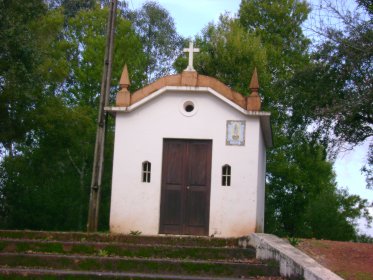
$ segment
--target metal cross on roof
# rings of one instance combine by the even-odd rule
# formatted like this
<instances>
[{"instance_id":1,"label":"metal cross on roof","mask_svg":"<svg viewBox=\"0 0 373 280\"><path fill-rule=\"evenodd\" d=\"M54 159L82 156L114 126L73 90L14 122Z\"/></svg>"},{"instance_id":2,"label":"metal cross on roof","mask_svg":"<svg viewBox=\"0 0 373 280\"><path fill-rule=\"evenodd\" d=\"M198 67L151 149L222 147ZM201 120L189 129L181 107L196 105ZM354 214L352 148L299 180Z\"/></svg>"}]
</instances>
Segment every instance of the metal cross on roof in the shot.
<instances>
[{"instance_id":1,"label":"metal cross on roof","mask_svg":"<svg viewBox=\"0 0 373 280\"><path fill-rule=\"evenodd\" d=\"M189 60L187 68L186 67L185 71L195 71L195 69L193 67L193 53L201 51L198 49L200 48L193 48L193 43L191 40L189 43L189 48L185 48L184 47L183 52L188 52L189 54Z\"/></svg>"}]
</instances>

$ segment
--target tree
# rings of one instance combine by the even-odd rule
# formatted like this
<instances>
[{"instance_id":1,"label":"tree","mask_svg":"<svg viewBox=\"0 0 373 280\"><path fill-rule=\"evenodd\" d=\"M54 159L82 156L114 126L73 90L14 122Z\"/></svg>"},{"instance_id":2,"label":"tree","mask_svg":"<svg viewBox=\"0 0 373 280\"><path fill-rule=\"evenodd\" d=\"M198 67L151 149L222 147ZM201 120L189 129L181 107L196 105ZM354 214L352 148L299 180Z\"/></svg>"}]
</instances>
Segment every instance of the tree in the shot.
<instances>
[{"instance_id":1,"label":"tree","mask_svg":"<svg viewBox=\"0 0 373 280\"><path fill-rule=\"evenodd\" d=\"M301 66L307 63L308 57L307 52L310 42L303 33L301 26L307 18L310 9L306 1L291 0L271 1L249 0L243 0L240 5L238 19L242 27L260 38L268 53L268 66L274 82L284 78L288 78L294 73L296 68Z\"/></svg>"},{"instance_id":2,"label":"tree","mask_svg":"<svg viewBox=\"0 0 373 280\"><path fill-rule=\"evenodd\" d=\"M295 0L268 1L250 0L242 0L240 6L237 20L246 31L253 34L259 38L267 54L267 66L270 80L269 87L263 91L264 103L264 108L269 108L274 116L273 120L275 129L288 129L288 115L292 110L292 104L285 101L291 98L292 93L289 89L288 84L291 77L301 68L309 63L309 55L308 53L310 42L303 33L301 26L307 18L310 9L307 2Z\"/></svg>"},{"instance_id":3,"label":"tree","mask_svg":"<svg viewBox=\"0 0 373 280\"><path fill-rule=\"evenodd\" d=\"M62 22L58 15L44 17L46 13L46 7L41 0L33 0L26 3L22 1L0 1L0 27L1 31L0 37L0 144L6 153L12 155L16 152L18 143L28 140L33 125L29 115L37 108L37 103L42 101L43 90L47 88L53 88L64 76L66 69L62 63L58 69L54 65L64 60L61 51L62 45L56 42ZM48 76L48 83L44 80Z\"/></svg>"},{"instance_id":4,"label":"tree","mask_svg":"<svg viewBox=\"0 0 373 280\"><path fill-rule=\"evenodd\" d=\"M20 141L17 147L17 153L12 157L5 157L0 164L0 209L2 218L0 226L8 228L19 228L61 230L85 230L93 154L98 97L100 90L101 73L103 66L104 40L107 10L95 5L93 9L80 11L66 22L62 9L54 9L49 11L37 21L42 27L51 17L59 19L59 36L48 42L55 46L65 45L64 51L57 54L51 73L47 72L37 93L43 96L33 107L28 116L32 123L32 127L29 131L29 141ZM113 93L125 62L132 71L132 83L135 87L140 85L144 76L145 62L140 40L133 31L129 22L122 17L118 17L113 74ZM102 214L99 225L100 229L107 229L110 200L110 184L113 140L112 121L109 123L106 144L105 158L106 164L102 197ZM65 75L60 86L55 86L54 76L62 70ZM41 40L46 40L42 33L37 33Z\"/></svg>"},{"instance_id":5,"label":"tree","mask_svg":"<svg viewBox=\"0 0 373 280\"><path fill-rule=\"evenodd\" d=\"M133 24L137 34L140 36L143 47L143 50L146 55L146 78L145 82L149 83L172 72L172 65L173 61L181 51L183 41L176 31L175 25L173 19L165 9L155 2L149 1L144 4L140 10L128 12L128 17Z\"/></svg>"},{"instance_id":6,"label":"tree","mask_svg":"<svg viewBox=\"0 0 373 280\"><path fill-rule=\"evenodd\" d=\"M89 170L92 159L92 148L95 130L94 122L92 122L92 116L96 114L92 107L81 107L69 108L64 105L59 97L48 97L44 104L39 109L33 120L38 123L38 128L33 134L33 144L20 146L20 153L12 157L5 158L1 165L4 171L1 176L0 196L3 207L3 226L10 228L18 228L60 230L83 229L85 222L84 218L87 201L88 186L85 182L90 178Z\"/></svg>"},{"instance_id":7,"label":"tree","mask_svg":"<svg viewBox=\"0 0 373 280\"><path fill-rule=\"evenodd\" d=\"M247 88L254 66L258 67L260 80L260 92L263 99L263 107L272 113L273 133L275 147L268 152L266 208L266 231L283 236L298 236L302 237L323 236L338 239L355 238L355 231L353 220L363 215L367 202L357 197L350 209L360 209L341 214L342 202L352 198L347 194L339 195L335 182L335 175L332 170L332 165L327 160L325 147L316 139L309 137L302 118L295 123L292 117L293 107L291 103L292 92L290 87L293 75L309 64L308 46L309 41L303 34L300 26L306 18L309 10L305 2L295 1L281 1L275 4L271 1L242 1L238 18L221 17L217 25L211 24L204 29L201 37L196 38L200 52L195 60L195 68L199 73L214 76L245 95L249 92ZM331 236L317 230L316 220L324 218L329 230L342 230L347 234ZM322 201L333 198L334 207L315 208ZM185 69L185 60L180 58L176 63L178 70ZM330 211L326 216L324 211ZM333 223L338 220L338 225Z\"/></svg>"},{"instance_id":8,"label":"tree","mask_svg":"<svg viewBox=\"0 0 373 280\"><path fill-rule=\"evenodd\" d=\"M66 98L66 102L70 104L83 104L92 106L96 108L100 91L104 52L105 48L105 27L107 19L107 10L97 6L93 9L79 12L75 17L70 19L66 28L65 35L66 40L75 46L70 57L71 66L68 80L66 80L63 96ZM140 87L144 78L146 63L145 56L142 50L142 46L139 38L131 28L131 23L118 13L116 24L116 28L113 64L113 85L117 85L120 77L120 74L125 63L127 63L131 77L131 89ZM113 93L119 87L113 86Z\"/></svg>"},{"instance_id":9,"label":"tree","mask_svg":"<svg viewBox=\"0 0 373 280\"><path fill-rule=\"evenodd\" d=\"M63 12L66 19L72 18L81 10L89 10L94 8L95 6L97 1L93 0L47 0L48 5L50 9L60 8L61 7L63 8Z\"/></svg>"},{"instance_id":10,"label":"tree","mask_svg":"<svg viewBox=\"0 0 373 280\"><path fill-rule=\"evenodd\" d=\"M228 16L221 16L219 24L216 25L210 24L202 31L202 36L196 38L196 45L200 48L200 52L194 59L194 66L200 74L205 74L215 77L236 90L248 95L248 82L251 78L254 67L258 68L262 78L267 77L266 67L267 65L267 58L265 50L262 47L260 39L252 34L246 33L244 29L236 22L230 20ZM188 62L185 56L180 56L175 63L175 67L179 72L186 68ZM233 57L232 53L236 54Z\"/></svg>"},{"instance_id":11,"label":"tree","mask_svg":"<svg viewBox=\"0 0 373 280\"><path fill-rule=\"evenodd\" d=\"M371 141L373 134L373 112L371 108L373 101L373 35L372 6L368 1L356 1L363 10L354 12L341 10L330 1L324 0L322 4L327 14L340 24L336 25L320 25L312 28L321 38L312 55L312 63L296 74L291 83L291 87L294 94L291 101L294 105L293 119L303 119L305 124L312 124L314 128L314 134L328 144L329 150L336 155L341 149L349 149L366 141ZM371 165L368 160L364 170L369 170ZM368 171L367 177L368 186L370 180ZM372 142L369 150L373 148Z\"/></svg>"},{"instance_id":12,"label":"tree","mask_svg":"<svg viewBox=\"0 0 373 280\"><path fill-rule=\"evenodd\" d=\"M296 137L288 145L294 146L287 149L282 147L285 153L277 152L270 156L268 163L269 177L267 186L266 209L266 231L282 236L292 236L312 238L319 238L337 240L352 240L358 236L355 228L357 219L363 217L370 223L372 219L369 215L367 208L369 205L367 200L355 195L349 195L347 191L337 189L331 163L326 161L326 149L315 142L308 143L307 139Z\"/></svg>"}]
</instances>

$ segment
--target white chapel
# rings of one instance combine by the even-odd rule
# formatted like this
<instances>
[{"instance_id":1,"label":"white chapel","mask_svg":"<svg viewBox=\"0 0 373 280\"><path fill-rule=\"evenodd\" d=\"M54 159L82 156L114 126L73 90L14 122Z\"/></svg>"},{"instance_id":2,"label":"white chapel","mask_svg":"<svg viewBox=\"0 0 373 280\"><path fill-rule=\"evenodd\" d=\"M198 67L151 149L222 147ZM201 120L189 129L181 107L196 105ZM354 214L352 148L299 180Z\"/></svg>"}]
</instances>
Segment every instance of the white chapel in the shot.
<instances>
[{"instance_id":1,"label":"white chapel","mask_svg":"<svg viewBox=\"0 0 373 280\"><path fill-rule=\"evenodd\" d=\"M266 158L266 149L272 146L272 135L270 121L270 113L261 111L258 79L255 69L249 87L252 92L250 96L244 97L213 77L198 74L193 67L193 52L199 51L190 44L189 49L183 50L189 52L189 65L182 73L163 77L131 94L127 89L130 83L126 65L123 71L115 106L105 109L115 115L115 137L110 218L110 232L127 234L135 230L144 235L172 234L177 235L194 235L224 237L237 237L264 230L264 209Z\"/></svg>"}]
</instances>

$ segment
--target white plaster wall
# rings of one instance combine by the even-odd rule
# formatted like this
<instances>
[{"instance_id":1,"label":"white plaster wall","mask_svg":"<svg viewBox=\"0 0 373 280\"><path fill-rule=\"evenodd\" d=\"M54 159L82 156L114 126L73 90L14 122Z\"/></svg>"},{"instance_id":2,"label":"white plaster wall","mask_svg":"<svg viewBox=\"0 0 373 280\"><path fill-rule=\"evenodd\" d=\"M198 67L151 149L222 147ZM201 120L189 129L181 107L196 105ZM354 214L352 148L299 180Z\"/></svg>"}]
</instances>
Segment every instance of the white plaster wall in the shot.
<instances>
[{"instance_id":1,"label":"white plaster wall","mask_svg":"<svg viewBox=\"0 0 373 280\"><path fill-rule=\"evenodd\" d=\"M258 181L258 174L263 172L259 167L257 162L260 151L260 124L258 118L246 116L222 101L208 93L178 92L167 92L129 113L117 113L114 154L110 227L111 231L115 233L128 233L136 230L140 231L145 235L154 235L159 233L161 186L162 152L164 138L193 139L213 139L209 235L226 237L231 236L241 236L255 231L258 214L257 200L258 196L256 188ZM226 146L226 120L246 120L246 146ZM230 188L221 186L221 167L225 164L231 165L232 171L232 180ZM146 160L150 161L152 165L151 183L141 183L141 163ZM180 111L181 104L187 100L192 100L197 106L197 113L192 116L185 116Z\"/></svg>"},{"instance_id":2,"label":"white plaster wall","mask_svg":"<svg viewBox=\"0 0 373 280\"><path fill-rule=\"evenodd\" d=\"M264 227L265 205L265 189L266 167L266 150L262 132L261 134L260 132L259 144L258 163L258 181L257 204L257 215L256 219L257 223L256 228L256 232L264 232Z\"/></svg>"}]
</instances>

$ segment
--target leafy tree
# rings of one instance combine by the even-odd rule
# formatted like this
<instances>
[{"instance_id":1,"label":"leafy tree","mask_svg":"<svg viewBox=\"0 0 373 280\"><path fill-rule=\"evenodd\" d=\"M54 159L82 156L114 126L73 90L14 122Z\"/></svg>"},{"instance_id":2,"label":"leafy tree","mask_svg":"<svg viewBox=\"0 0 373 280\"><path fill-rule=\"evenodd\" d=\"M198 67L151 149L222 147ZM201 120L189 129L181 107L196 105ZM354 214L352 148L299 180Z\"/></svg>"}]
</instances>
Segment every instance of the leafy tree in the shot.
<instances>
[{"instance_id":1,"label":"leafy tree","mask_svg":"<svg viewBox=\"0 0 373 280\"><path fill-rule=\"evenodd\" d=\"M268 159L269 181L267 185L266 212L266 231L283 236L295 236L319 238L338 240L351 240L356 238L356 224L357 218L363 217L370 223L372 219L367 211L368 201L355 195L349 195L347 191L337 189L331 163L326 161L326 151L324 147L316 143L310 143L301 138L296 138L289 145L296 146L283 153L275 153ZM296 140L297 144L293 144Z\"/></svg>"},{"instance_id":2,"label":"leafy tree","mask_svg":"<svg viewBox=\"0 0 373 280\"><path fill-rule=\"evenodd\" d=\"M64 12L64 15L67 19L72 18L81 10L87 10L91 9L95 7L96 1L94 0L47 0L50 9L54 8L58 8L62 7Z\"/></svg>"},{"instance_id":3,"label":"leafy tree","mask_svg":"<svg viewBox=\"0 0 373 280\"><path fill-rule=\"evenodd\" d=\"M367 210L367 200L363 199L356 195L349 195L346 190L339 190L336 192L331 189L326 189L321 192L319 196L310 201L306 214L306 218L308 221L309 228L311 229L308 236L311 237L321 239L340 240L344 240L348 241L357 239L358 237L355 227L357 226L357 217L362 216L371 222L371 218Z\"/></svg>"},{"instance_id":4,"label":"leafy tree","mask_svg":"<svg viewBox=\"0 0 373 280\"><path fill-rule=\"evenodd\" d=\"M48 1L55 4L48 12L43 2L34 0L27 3L36 10L23 9L20 1L0 2L6 12L0 12L2 29L0 45L0 102L1 144L10 151L14 146L16 150L0 162L0 226L10 228L85 230L97 108L103 59L107 10L89 1ZM254 67L258 68L264 109L272 112L275 147L268 153L268 164L266 226L268 232L284 235L342 239L354 238L354 219L366 215L366 201L342 191L337 191L331 165L326 159L326 150L318 134L308 135L306 128L316 120L308 116L301 97L316 103L311 97L315 90L325 87L329 90L344 88L343 79L334 80L338 67L310 62L308 52L308 42L300 28L310 10L304 1L268 1L244 0L241 4L238 19L222 16L218 25L210 24L196 40L201 52L196 57L195 66L199 73L214 76L239 92L248 94L247 86ZM141 10L129 13L136 29L123 17L123 11L118 11L113 72L113 84L117 84L124 63L128 64L131 76L131 89L139 88L147 77L150 81L171 72L171 61L181 49L181 41L167 12L156 3L148 2ZM107 229L109 210L113 131L110 122L108 134L103 185L100 229ZM316 86L306 74L309 69L317 69L319 82ZM179 71L185 68L186 60L180 57L174 65ZM18 21L13 25L12 12Z\"/></svg>"},{"instance_id":5,"label":"leafy tree","mask_svg":"<svg viewBox=\"0 0 373 280\"><path fill-rule=\"evenodd\" d=\"M62 103L60 98L48 97L45 103L39 109L34 118L38 123L38 128L34 133L34 145L23 145L20 149L21 153L13 157L5 158L2 164L4 171L1 178L2 185L0 190L5 214L5 227L12 228L45 229L54 230L83 229L86 203L87 187L85 183L89 177L90 163L92 159L91 153L95 131L95 127L91 117L96 114L91 107L83 107L68 108Z\"/></svg>"},{"instance_id":6,"label":"leafy tree","mask_svg":"<svg viewBox=\"0 0 373 280\"><path fill-rule=\"evenodd\" d=\"M326 236L325 232L318 232L317 218L324 218L329 230L333 230L334 221L339 221L335 225L334 230L344 230L345 235L328 236L335 239L355 238L354 220L364 214L363 208L367 206L367 202L357 197L354 204L347 209L359 209L355 211L340 212L344 206L343 202L352 198L347 194L340 195L337 190L331 164L326 159L326 150L317 140L309 137L302 118L294 122L293 113L291 80L295 74L310 64L308 52L309 41L303 34L301 28L309 10L305 2L297 1L253 1L242 1L238 18L221 17L220 22L216 25L211 24L204 29L201 37L197 37L197 44L201 51L195 59L195 68L199 73L214 76L243 94L248 94L247 88L254 66L258 67L264 109L272 112L273 132L275 147L268 152L267 165L266 231L283 236ZM333 198L335 204L329 209L316 207L322 201ZM186 62L181 57L176 63L178 70L184 69ZM327 216L323 211L331 211Z\"/></svg>"},{"instance_id":7,"label":"leafy tree","mask_svg":"<svg viewBox=\"0 0 373 280\"><path fill-rule=\"evenodd\" d=\"M218 25L209 24L202 32L202 36L196 38L196 45L201 49L194 59L194 66L200 74L210 75L220 80L237 91L248 94L248 82L250 81L254 67L257 67L259 72L262 74L261 78L267 77L266 67L267 63L267 58L265 50L263 49L259 38L246 32L237 22L232 21L226 16L221 16L220 21ZM178 58L175 62L175 68L179 71L185 70L188 62L184 55ZM233 57L232 53L236 54Z\"/></svg>"},{"instance_id":8,"label":"leafy tree","mask_svg":"<svg viewBox=\"0 0 373 280\"><path fill-rule=\"evenodd\" d=\"M59 36L48 42L53 46L65 46L64 50L58 53L56 47L56 58L52 60L55 64L45 76L37 93L44 97L32 107L28 115L33 125L29 132L29 142L20 141L16 154L12 157L5 157L0 164L2 173L0 177L0 209L2 218L0 226L10 228L19 228L61 230L84 230L86 221L96 124L98 100L103 62L105 42L105 27L108 11L96 5L93 9L80 11L66 22L62 9L54 9L49 11L42 17L38 19L38 24L42 26L53 17L59 19ZM133 31L129 22L118 15L115 46L115 56L113 70L113 85L117 84L124 63L128 63L132 76L132 85L139 86L142 81L145 63L140 41ZM110 198L110 186L113 138L112 121L109 121L105 158L106 164L102 197L102 215L99 225L100 229L107 229ZM65 78L59 86L54 81L54 76L62 70ZM49 36L43 37L43 33L37 34L41 40L46 40ZM38 69L47 69L44 62ZM43 62L50 61L44 58Z\"/></svg>"},{"instance_id":9,"label":"leafy tree","mask_svg":"<svg viewBox=\"0 0 373 280\"><path fill-rule=\"evenodd\" d=\"M140 36L143 47L143 50L146 55L146 78L145 82L149 83L172 72L172 65L173 61L181 51L182 45L182 38L177 34L173 18L169 15L168 11L163 8L156 2L148 1L138 10L129 12L128 16L133 24L137 34Z\"/></svg>"},{"instance_id":10,"label":"leafy tree","mask_svg":"<svg viewBox=\"0 0 373 280\"><path fill-rule=\"evenodd\" d=\"M312 124L315 129L314 134L328 144L330 151L335 154L342 149L349 148L367 141L371 141L373 134L373 115L371 107L373 100L373 37L372 6L368 1L356 1L366 11L362 14L355 12L344 12L338 9L328 0L324 4L332 18L340 22L339 27L324 25L315 28L315 32L320 35L322 39L312 55L312 63L296 74L291 83L291 88L294 93L292 101L294 107L293 114L293 119L303 119L304 124ZM367 173L367 182L369 187L369 171L371 167L369 160L364 168ZM372 150L373 144L370 144L370 150Z\"/></svg>"},{"instance_id":11,"label":"leafy tree","mask_svg":"<svg viewBox=\"0 0 373 280\"><path fill-rule=\"evenodd\" d=\"M304 35L301 26L307 18L310 9L306 1L290 0L271 1L249 0L242 0L240 6L238 19L243 28L259 37L265 47L268 54L268 66L274 82L281 80L279 79L289 78L294 73L295 69L307 63L308 59L307 53L310 41Z\"/></svg>"},{"instance_id":12,"label":"leafy tree","mask_svg":"<svg viewBox=\"0 0 373 280\"><path fill-rule=\"evenodd\" d=\"M87 11L81 11L73 18L69 20L69 24L66 29L65 36L66 40L75 46L70 56L71 65L69 77L65 84L64 96L69 104L83 104L93 106L97 105L100 90L105 46L106 24L108 12L107 9L101 9L98 5L94 9ZM139 88L144 78L145 62L145 56L142 50L142 46L138 37L131 28L131 23L118 14L116 22L116 28L112 76L113 80L112 84L117 86L123 66L127 62L131 78L131 88Z\"/></svg>"},{"instance_id":13,"label":"leafy tree","mask_svg":"<svg viewBox=\"0 0 373 280\"><path fill-rule=\"evenodd\" d=\"M29 134L32 129L32 123L29 114L33 112L42 98L43 89L51 88L63 78L66 68L62 63L58 69L54 66L65 59L60 53L62 46L54 41L58 37L62 19L56 15L45 18L46 8L43 1L33 0L31 1L0 1L0 116L0 144L8 154L13 155L17 150L16 145L24 141L28 141Z\"/></svg>"}]
</instances>

